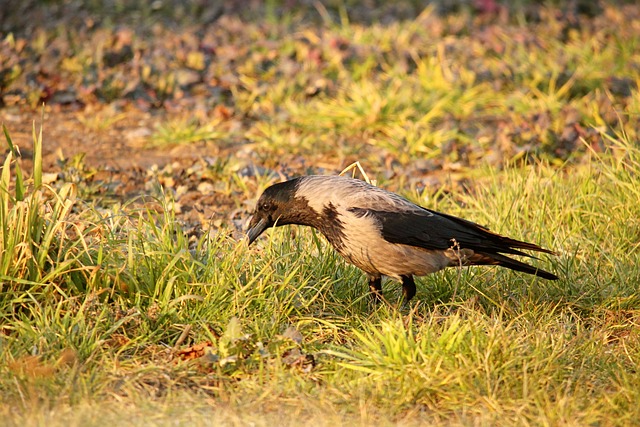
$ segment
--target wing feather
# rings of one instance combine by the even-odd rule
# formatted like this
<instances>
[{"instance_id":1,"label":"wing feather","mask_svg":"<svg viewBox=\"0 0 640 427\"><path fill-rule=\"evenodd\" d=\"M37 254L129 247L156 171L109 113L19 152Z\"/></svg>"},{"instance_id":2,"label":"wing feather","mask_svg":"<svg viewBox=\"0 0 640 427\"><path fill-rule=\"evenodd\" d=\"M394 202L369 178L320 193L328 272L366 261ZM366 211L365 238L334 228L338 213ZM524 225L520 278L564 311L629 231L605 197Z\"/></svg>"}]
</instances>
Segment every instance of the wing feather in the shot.
<instances>
[{"instance_id":1,"label":"wing feather","mask_svg":"<svg viewBox=\"0 0 640 427\"><path fill-rule=\"evenodd\" d=\"M516 249L525 249L540 252L553 253L534 244L516 240L494 233L485 227L470 221L423 208L407 212L399 211L389 211L361 208L350 208L351 212L358 216L370 216L378 222L383 238L391 243L404 244L431 250L445 250L454 246L454 241L462 248L490 254L495 253L503 253L517 255L532 256Z\"/></svg>"}]
</instances>

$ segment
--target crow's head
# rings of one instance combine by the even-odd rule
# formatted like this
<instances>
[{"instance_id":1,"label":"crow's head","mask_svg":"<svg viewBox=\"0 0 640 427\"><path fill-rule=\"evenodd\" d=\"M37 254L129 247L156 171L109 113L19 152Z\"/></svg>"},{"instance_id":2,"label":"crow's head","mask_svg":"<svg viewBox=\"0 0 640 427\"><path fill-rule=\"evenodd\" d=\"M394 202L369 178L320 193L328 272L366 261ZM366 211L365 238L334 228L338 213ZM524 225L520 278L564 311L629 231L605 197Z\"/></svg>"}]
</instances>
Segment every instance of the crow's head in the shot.
<instances>
[{"instance_id":1,"label":"crow's head","mask_svg":"<svg viewBox=\"0 0 640 427\"><path fill-rule=\"evenodd\" d=\"M276 184L267 188L258 200L255 211L249 225L249 229L247 233L250 244L268 228L275 226L279 226L289 224L298 224L302 223L298 219L300 215L300 210L306 208L306 201L295 198L298 179L292 180Z\"/></svg>"}]
</instances>

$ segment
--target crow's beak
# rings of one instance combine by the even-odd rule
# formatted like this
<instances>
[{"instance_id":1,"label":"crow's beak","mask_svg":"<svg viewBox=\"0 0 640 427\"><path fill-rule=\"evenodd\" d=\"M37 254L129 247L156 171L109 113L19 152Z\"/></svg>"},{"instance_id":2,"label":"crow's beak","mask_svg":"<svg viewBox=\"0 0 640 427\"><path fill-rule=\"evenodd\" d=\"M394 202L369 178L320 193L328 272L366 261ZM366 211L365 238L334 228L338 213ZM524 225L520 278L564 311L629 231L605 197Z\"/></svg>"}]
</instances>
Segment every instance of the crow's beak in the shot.
<instances>
[{"instance_id":1,"label":"crow's beak","mask_svg":"<svg viewBox=\"0 0 640 427\"><path fill-rule=\"evenodd\" d=\"M250 223L250 227L247 233L248 239L248 245L251 245L256 238L260 236L265 229L268 228L268 222L266 218L261 218L257 221L257 217L253 217Z\"/></svg>"}]
</instances>

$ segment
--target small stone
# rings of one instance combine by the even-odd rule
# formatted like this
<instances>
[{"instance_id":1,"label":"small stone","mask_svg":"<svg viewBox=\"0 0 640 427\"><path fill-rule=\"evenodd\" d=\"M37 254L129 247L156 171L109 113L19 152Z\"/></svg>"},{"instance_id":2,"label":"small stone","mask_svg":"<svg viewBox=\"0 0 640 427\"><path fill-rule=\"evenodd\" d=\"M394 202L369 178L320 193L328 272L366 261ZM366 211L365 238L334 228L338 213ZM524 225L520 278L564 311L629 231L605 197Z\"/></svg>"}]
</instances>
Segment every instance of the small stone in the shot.
<instances>
[{"instance_id":1,"label":"small stone","mask_svg":"<svg viewBox=\"0 0 640 427\"><path fill-rule=\"evenodd\" d=\"M210 194L214 192L214 185L209 182L205 181L198 184L197 188L198 192L202 193L203 194Z\"/></svg>"}]
</instances>

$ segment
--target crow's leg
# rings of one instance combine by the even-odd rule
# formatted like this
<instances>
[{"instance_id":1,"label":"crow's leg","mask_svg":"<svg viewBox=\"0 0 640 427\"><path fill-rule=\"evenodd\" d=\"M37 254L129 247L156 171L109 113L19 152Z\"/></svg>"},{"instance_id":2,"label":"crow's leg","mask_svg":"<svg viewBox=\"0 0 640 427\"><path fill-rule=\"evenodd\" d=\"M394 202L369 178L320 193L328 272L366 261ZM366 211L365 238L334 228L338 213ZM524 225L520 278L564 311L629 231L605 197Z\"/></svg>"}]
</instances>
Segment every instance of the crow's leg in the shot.
<instances>
[{"instance_id":1,"label":"crow's leg","mask_svg":"<svg viewBox=\"0 0 640 427\"><path fill-rule=\"evenodd\" d=\"M382 293L381 278L380 276L376 277L370 276L369 285L371 296L373 301L377 303L383 300Z\"/></svg>"},{"instance_id":2,"label":"crow's leg","mask_svg":"<svg viewBox=\"0 0 640 427\"><path fill-rule=\"evenodd\" d=\"M412 275L406 275L402 276L401 275L402 281L404 300L406 304L413 298L416 293L416 288L413 277Z\"/></svg>"}]
</instances>

